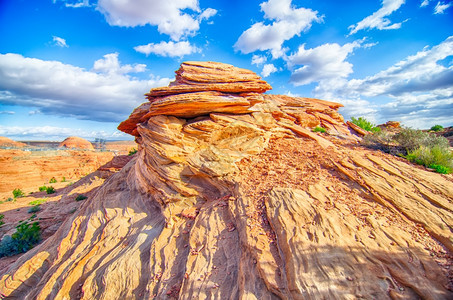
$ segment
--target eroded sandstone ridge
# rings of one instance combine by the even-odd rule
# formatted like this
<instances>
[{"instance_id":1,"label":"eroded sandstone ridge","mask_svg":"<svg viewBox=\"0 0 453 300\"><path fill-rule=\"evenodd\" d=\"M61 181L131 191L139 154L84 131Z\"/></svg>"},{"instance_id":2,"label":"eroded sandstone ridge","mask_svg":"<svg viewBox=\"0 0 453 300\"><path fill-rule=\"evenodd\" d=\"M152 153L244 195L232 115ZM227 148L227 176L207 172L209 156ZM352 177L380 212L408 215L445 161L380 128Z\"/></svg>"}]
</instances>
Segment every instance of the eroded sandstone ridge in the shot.
<instances>
[{"instance_id":1,"label":"eroded sandstone ridge","mask_svg":"<svg viewBox=\"0 0 453 300\"><path fill-rule=\"evenodd\" d=\"M221 63L185 62L176 73L176 80L168 87L153 89L147 94L149 101L139 106L118 128L135 136L139 147L138 153L121 171L114 175L87 200L80 211L64 223L54 235L22 257L0 279L0 294L13 299L301 299L447 299L452 297L449 270L453 248L453 184L452 177L433 173L386 154L361 148L355 142L360 138L352 134L337 110L341 104L314 99L262 94L271 87L252 72ZM314 134L310 129L316 125L328 129L328 134Z\"/></svg>"}]
</instances>

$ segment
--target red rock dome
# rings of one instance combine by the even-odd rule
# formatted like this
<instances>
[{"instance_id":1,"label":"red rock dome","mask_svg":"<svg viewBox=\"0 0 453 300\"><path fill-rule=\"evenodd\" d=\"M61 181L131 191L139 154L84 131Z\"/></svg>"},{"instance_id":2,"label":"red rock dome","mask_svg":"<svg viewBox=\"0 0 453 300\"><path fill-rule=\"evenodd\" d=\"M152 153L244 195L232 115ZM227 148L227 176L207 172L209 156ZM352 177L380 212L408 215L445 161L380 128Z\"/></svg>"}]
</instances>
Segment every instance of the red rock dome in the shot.
<instances>
[{"instance_id":1,"label":"red rock dome","mask_svg":"<svg viewBox=\"0 0 453 300\"><path fill-rule=\"evenodd\" d=\"M64 140L64 141L60 143L58 147L61 148L74 148L81 149L94 150L92 143L82 138L73 136L74 137L69 137Z\"/></svg>"}]
</instances>

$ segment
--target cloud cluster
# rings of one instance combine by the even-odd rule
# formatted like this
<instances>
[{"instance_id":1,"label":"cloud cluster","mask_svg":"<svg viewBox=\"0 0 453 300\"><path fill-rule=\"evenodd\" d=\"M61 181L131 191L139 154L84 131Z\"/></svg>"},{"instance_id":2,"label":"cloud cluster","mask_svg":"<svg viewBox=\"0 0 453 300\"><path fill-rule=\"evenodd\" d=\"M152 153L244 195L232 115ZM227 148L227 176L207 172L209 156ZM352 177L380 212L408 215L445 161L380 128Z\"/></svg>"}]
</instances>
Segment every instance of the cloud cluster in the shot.
<instances>
[{"instance_id":1,"label":"cloud cluster","mask_svg":"<svg viewBox=\"0 0 453 300\"><path fill-rule=\"evenodd\" d=\"M287 57L286 60L290 69L291 69L295 66L303 65L292 71L292 74L290 80L294 85L298 86L331 79L345 78L354 71L352 69L352 64L346 61L347 56L352 53L354 49L361 46L361 42L357 41L340 46L338 43L330 43L324 44L315 48L306 49L304 44L300 46L297 52Z\"/></svg>"},{"instance_id":2,"label":"cloud cluster","mask_svg":"<svg viewBox=\"0 0 453 300\"><path fill-rule=\"evenodd\" d=\"M296 8L291 5L291 0L270 0L260 4L261 9L264 13L264 18L270 21L270 25L263 22L254 23L250 28L243 32L233 47L245 54L259 50L262 51L270 50L274 57L281 57L283 51L282 47L283 43L304 31L308 30L311 26L313 22L322 22L322 16L318 16L318 12L305 8Z\"/></svg>"},{"instance_id":3,"label":"cloud cluster","mask_svg":"<svg viewBox=\"0 0 453 300\"><path fill-rule=\"evenodd\" d=\"M446 12L444 11L453 5L453 3L442 3L439 1L436 5L434 9L434 14L442 14Z\"/></svg>"},{"instance_id":4,"label":"cloud cluster","mask_svg":"<svg viewBox=\"0 0 453 300\"><path fill-rule=\"evenodd\" d=\"M405 0L382 0L382 7L371 15L366 17L361 21L354 25L352 25L348 28L350 31L350 35L354 34L361 30L370 29L388 30L391 29L399 29L403 23L392 23L387 17L400 8L405 2ZM424 3L421 4L424 5Z\"/></svg>"},{"instance_id":5,"label":"cloud cluster","mask_svg":"<svg viewBox=\"0 0 453 300\"><path fill-rule=\"evenodd\" d=\"M215 9L209 8L203 11L200 9L198 0L155 0L151 1L147 0L99 0L97 8L101 13L105 15L107 22L111 25L118 26L131 27L147 25L157 26L158 31L163 34L170 36L172 40L179 41L181 38L193 35L199 30L200 22L214 16L217 12Z\"/></svg>"},{"instance_id":6,"label":"cloud cluster","mask_svg":"<svg viewBox=\"0 0 453 300\"><path fill-rule=\"evenodd\" d=\"M133 48L138 52L143 53L147 55L151 54L151 53L159 56L168 57L182 57L194 53L200 52L202 50L192 45L187 41L175 42L172 41L166 42L163 41L159 43L150 43L146 45L141 45Z\"/></svg>"},{"instance_id":7,"label":"cloud cluster","mask_svg":"<svg viewBox=\"0 0 453 300\"><path fill-rule=\"evenodd\" d=\"M49 61L24 57L18 54L9 53L0 55L0 103L8 105L17 105L37 108L43 113L106 122L118 122L124 120L134 108L144 101L143 93L153 87L166 85L171 81L167 78L156 78L151 75L148 80L140 80L128 74L132 72L144 72L146 65L120 65L117 53L108 54L94 63L93 69L89 71L78 67L56 61Z\"/></svg>"},{"instance_id":8,"label":"cloud cluster","mask_svg":"<svg viewBox=\"0 0 453 300\"><path fill-rule=\"evenodd\" d=\"M428 121L450 122L453 115L453 64L448 64L448 60L453 58L453 36L449 36L445 41L431 48L427 48L398 62L392 66L371 76L361 79L339 80L334 83L330 82L320 83L315 90L317 96L324 97L333 96L337 99L348 99L366 104L363 99L384 98L390 99L390 102L383 105L378 113L381 119L387 120L392 119L401 120L413 126L426 126Z\"/></svg>"}]
</instances>

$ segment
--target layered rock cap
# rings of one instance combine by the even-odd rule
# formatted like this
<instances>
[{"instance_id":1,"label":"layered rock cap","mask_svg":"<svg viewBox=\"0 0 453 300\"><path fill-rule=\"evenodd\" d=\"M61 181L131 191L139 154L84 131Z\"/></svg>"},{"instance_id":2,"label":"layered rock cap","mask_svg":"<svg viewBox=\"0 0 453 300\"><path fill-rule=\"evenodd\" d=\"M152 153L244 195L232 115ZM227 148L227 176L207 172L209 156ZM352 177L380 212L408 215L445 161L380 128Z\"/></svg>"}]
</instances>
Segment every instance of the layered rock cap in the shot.
<instances>
[{"instance_id":1,"label":"layered rock cap","mask_svg":"<svg viewBox=\"0 0 453 300\"><path fill-rule=\"evenodd\" d=\"M225 64L209 62L185 62L176 73L176 80L170 86L151 90L147 95L149 101L136 108L118 128L136 137L138 151L120 171L108 179L54 235L21 257L0 275L0 297L15 299L427 299L451 299L453 235L453 178L415 167L406 161L378 151L360 148L355 142L360 139L337 112L341 104L315 99L266 94L271 87L254 73ZM314 133L311 129L316 126L324 127L328 133Z\"/></svg>"},{"instance_id":2,"label":"layered rock cap","mask_svg":"<svg viewBox=\"0 0 453 300\"><path fill-rule=\"evenodd\" d=\"M272 113L276 120L283 119L291 120L304 127L313 127L322 125L330 129L346 132L336 125L343 125L343 118L336 110L343 105L337 103L307 98L272 95L262 94L273 88L252 71L235 67L231 65L217 62L186 62L181 64L180 69L176 71L176 80L167 87L153 88L146 95L149 101L136 108L127 120L121 123L118 129L138 137L137 124L145 122L152 116L163 115L192 119L201 116L206 116L212 113L235 114Z\"/></svg>"}]
</instances>

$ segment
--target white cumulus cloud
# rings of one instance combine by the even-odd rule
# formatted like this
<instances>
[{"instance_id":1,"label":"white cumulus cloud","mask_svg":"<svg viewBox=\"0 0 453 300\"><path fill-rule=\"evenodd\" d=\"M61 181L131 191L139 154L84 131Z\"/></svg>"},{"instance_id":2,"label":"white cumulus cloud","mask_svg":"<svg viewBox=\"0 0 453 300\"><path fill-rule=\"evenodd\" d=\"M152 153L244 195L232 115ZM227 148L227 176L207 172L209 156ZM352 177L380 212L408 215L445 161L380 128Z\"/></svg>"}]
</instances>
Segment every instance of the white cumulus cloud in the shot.
<instances>
[{"instance_id":1,"label":"white cumulus cloud","mask_svg":"<svg viewBox=\"0 0 453 300\"><path fill-rule=\"evenodd\" d=\"M196 53L201 51L200 49L190 44L188 41L176 42L171 41L167 42L163 41L157 44L151 43L144 45L140 45L133 48L138 52L143 53L147 55L151 54L151 53L159 56L170 57L182 57L189 54Z\"/></svg>"},{"instance_id":2,"label":"white cumulus cloud","mask_svg":"<svg viewBox=\"0 0 453 300\"><path fill-rule=\"evenodd\" d=\"M258 66L264 64L267 60L266 56L260 55L254 55L253 54L251 63Z\"/></svg>"},{"instance_id":3,"label":"white cumulus cloud","mask_svg":"<svg viewBox=\"0 0 453 300\"><path fill-rule=\"evenodd\" d=\"M55 45L59 47L68 47L68 46L65 39L62 38L57 36L53 36L53 40L54 44Z\"/></svg>"},{"instance_id":4,"label":"white cumulus cloud","mask_svg":"<svg viewBox=\"0 0 453 300\"><path fill-rule=\"evenodd\" d=\"M336 43L330 43L324 44L315 48L305 49L305 44L301 45L296 52L286 58L289 69L293 69L290 81L297 86L325 80L334 79L345 78L353 72L353 65L345 60L352 53L355 48L361 47L361 41L356 41L342 46Z\"/></svg>"},{"instance_id":5,"label":"white cumulus cloud","mask_svg":"<svg viewBox=\"0 0 453 300\"><path fill-rule=\"evenodd\" d=\"M52 114L62 116L68 116L81 119L110 122L116 122L124 120L134 108L144 101L143 94L153 87L160 86L165 86L171 81L167 78L156 78L150 74L149 80L141 80L129 75L128 72L144 71L145 65L121 65L117 59L117 53L105 55L103 59L98 60L94 64L93 70L89 71L79 67L55 61L50 61L33 58L28 58L18 54L10 53L0 55L0 104L15 105L37 108L44 114Z\"/></svg>"},{"instance_id":6,"label":"white cumulus cloud","mask_svg":"<svg viewBox=\"0 0 453 300\"><path fill-rule=\"evenodd\" d=\"M297 8L293 7L290 0L270 0L260 4L261 10L265 13L264 18L271 21L269 25L264 22L260 22L253 24L250 28L243 32L235 44L234 48L246 54L259 50L263 51L270 50L274 57L282 57L282 47L283 43L304 31L308 30L311 26L313 22L322 22L322 16L318 16L318 12L305 8Z\"/></svg>"},{"instance_id":7,"label":"white cumulus cloud","mask_svg":"<svg viewBox=\"0 0 453 300\"><path fill-rule=\"evenodd\" d=\"M366 17L361 21L354 25L349 26L350 35L354 34L361 30L370 29L388 30L391 29L399 29L403 23L392 23L387 17L400 8L405 2L405 0L382 0L382 7L371 15Z\"/></svg>"},{"instance_id":8,"label":"white cumulus cloud","mask_svg":"<svg viewBox=\"0 0 453 300\"><path fill-rule=\"evenodd\" d=\"M200 22L215 15L217 11L209 8L203 11L200 10L198 0L155 0L151 1L147 0L98 0L97 9L105 15L107 21L110 25L130 27L141 26L147 24L157 26L158 31L163 34L169 35L173 40L178 41L183 37L193 35L199 30Z\"/></svg>"},{"instance_id":9,"label":"white cumulus cloud","mask_svg":"<svg viewBox=\"0 0 453 300\"><path fill-rule=\"evenodd\" d=\"M261 74L264 78L269 76L273 73L278 71L278 69L272 64L265 64L261 73Z\"/></svg>"},{"instance_id":10,"label":"white cumulus cloud","mask_svg":"<svg viewBox=\"0 0 453 300\"><path fill-rule=\"evenodd\" d=\"M93 70L97 72L120 74L135 73L142 72L146 71L146 64L137 64L131 65L127 64L125 65L121 65L118 59L118 53L111 53L104 55L103 59L96 60L94 63Z\"/></svg>"}]
</instances>

